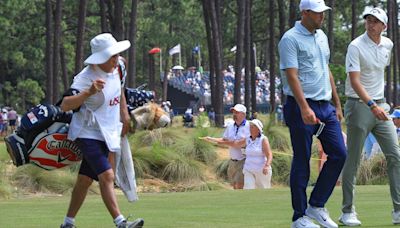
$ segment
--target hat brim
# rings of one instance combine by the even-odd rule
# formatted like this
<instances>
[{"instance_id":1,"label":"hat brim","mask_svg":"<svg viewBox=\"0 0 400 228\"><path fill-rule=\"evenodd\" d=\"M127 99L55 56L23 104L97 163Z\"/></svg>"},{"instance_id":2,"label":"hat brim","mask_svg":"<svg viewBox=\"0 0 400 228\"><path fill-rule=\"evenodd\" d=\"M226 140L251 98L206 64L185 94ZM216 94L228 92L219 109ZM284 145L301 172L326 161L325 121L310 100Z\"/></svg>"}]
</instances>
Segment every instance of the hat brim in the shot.
<instances>
[{"instance_id":1,"label":"hat brim","mask_svg":"<svg viewBox=\"0 0 400 228\"><path fill-rule=\"evenodd\" d=\"M229 109L231 110L229 111L233 112L234 109L236 112L244 113L246 112L240 111L238 110L233 107Z\"/></svg>"},{"instance_id":2,"label":"hat brim","mask_svg":"<svg viewBox=\"0 0 400 228\"><path fill-rule=\"evenodd\" d=\"M100 52L93 53L93 54L88 57L84 62L84 64L88 65L89 64L102 64L108 61L112 56L122 52L128 49L131 45L130 41L129 40L125 40L116 43L110 47Z\"/></svg>"},{"instance_id":3,"label":"hat brim","mask_svg":"<svg viewBox=\"0 0 400 228\"><path fill-rule=\"evenodd\" d=\"M252 125L256 126L260 133L263 133L263 129L257 124L251 121L250 120L250 125Z\"/></svg>"},{"instance_id":4,"label":"hat brim","mask_svg":"<svg viewBox=\"0 0 400 228\"><path fill-rule=\"evenodd\" d=\"M314 12L319 13L329 10L331 10L331 7L325 6L322 6L318 7L314 9L309 9Z\"/></svg>"},{"instance_id":5,"label":"hat brim","mask_svg":"<svg viewBox=\"0 0 400 228\"><path fill-rule=\"evenodd\" d=\"M363 19L367 19L365 18L370 15L374 17L381 22L386 26L386 24L383 20L382 22L382 19L381 19L377 16L371 13L366 13L365 15L364 13Z\"/></svg>"}]
</instances>

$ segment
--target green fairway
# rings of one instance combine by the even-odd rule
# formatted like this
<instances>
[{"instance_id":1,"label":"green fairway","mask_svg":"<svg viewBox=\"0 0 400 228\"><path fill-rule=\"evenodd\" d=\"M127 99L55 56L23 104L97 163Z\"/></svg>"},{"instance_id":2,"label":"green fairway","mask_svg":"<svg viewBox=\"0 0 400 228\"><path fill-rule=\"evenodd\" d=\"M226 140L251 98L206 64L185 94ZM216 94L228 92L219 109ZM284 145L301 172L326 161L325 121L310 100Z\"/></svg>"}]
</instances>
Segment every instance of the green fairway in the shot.
<instances>
[{"instance_id":1,"label":"green fairway","mask_svg":"<svg viewBox=\"0 0 400 228\"><path fill-rule=\"evenodd\" d=\"M123 196L119 194L119 201L122 212L126 215L132 214L136 217L141 217L145 219L145 227L290 227L292 213L289 188L284 187L267 190L258 190L236 191L230 190L202 192L140 194L140 200L136 203L128 203ZM25 198L9 200L1 200L0 205L0 227L4 228L13 227L58 227L63 220L70 196L51 197ZM392 208L388 186L357 186L356 204L360 219L363 227L385 227L392 226L391 219L391 212ZM91 195L87 199L77 218L77 226L81 228L92 227L114 227L111 219L105 208L99 195ZM336 222L340 214L341 194L341 188L337 187L327 205L332 217Z\"/></svg>"}]
</instances>

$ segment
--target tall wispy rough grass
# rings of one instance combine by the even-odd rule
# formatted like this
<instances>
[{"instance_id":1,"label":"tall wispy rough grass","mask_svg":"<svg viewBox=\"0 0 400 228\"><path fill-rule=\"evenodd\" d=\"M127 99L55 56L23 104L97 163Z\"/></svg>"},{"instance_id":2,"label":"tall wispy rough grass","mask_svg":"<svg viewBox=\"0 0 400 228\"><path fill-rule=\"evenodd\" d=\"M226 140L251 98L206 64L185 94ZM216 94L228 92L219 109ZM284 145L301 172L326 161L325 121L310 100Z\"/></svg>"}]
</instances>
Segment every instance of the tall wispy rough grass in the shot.
<instances>
[{"instance_id":1,"label":"tall wispy rough grass","mask_svg":"<svg viewBox=\"0 0 400 228\"><path fill-rule=\"evenodd\" d=\"M33 165L25 165L18 168L16 172L13 176L13 180L17 182L20 187L34 191L50 192L57 193L64 193L69 191L73 187L76 178L76 174L72 173L67 169L64 169L49 171L44 170Z\"/></svg>"},{"instance_id":2,"label":"tall wispy rough grass","mask_svg":"<svg viewBox=\"0 0 400 228\"><path fill-rule=\"evenodd\" d=\"M139 131L134 134L131 138L130 140L132 145L137 148L137 147L150 146L154 144L154 143L158 143L162 145L163 146L169 146L175 144L175 142L181 138L181 135L175 130L177 129L168 128L164 128L166 129L157 129L149 131Z\"/></svg>"},{"instance_id":3,"label":"tall wispy rough grass","mask_svg":"<svg viewBox=\"0 0 400 228\"><path fill-rule=\"evenodd\" d=\"M387 164L384 156L381 152L368 160L362 159L357 173L357 184L360 185L386 184L388 183L387 172Z\"/></svg>"},{"instance_id":4,"label":"tall wispy rough grass","mask_svg":"<svg viewBox=\"0 0 400 228\"><path fill-rule=\"evenodd\" d=\"M218 163L215 167L215 171L218 177L219 177L226 181L228 180L227 172L229 163L229 159L224 159L226 160L223 160L219 162Z\"/></svg>"},{"instance_id":5,"label":"tall wispy rough grass","mask_svg":"<svg viewBox=\"0 0 400 228\"><path fill-rule=\"evenodd\" d=\"M171 182L179 182L194 181L198 181L203 179L203 176L201 171L199 162L189 159L181 157L176 159L172 160L167 164L163 170L162 175L161 175L163 179L168 181Z\"/></svg>"},{"instance_id":6,"label":"tall wispy rough grass","mask_svg":"<svg viewBox=\"0 0 400 228\"><path fill-rule=\"evenodd\" d=\"M290 138L289 134L288 129L283 127L274 125L273 127L269 127L264 133L268 137L271 149L276 150L282 151L286 151L291 149Z\"/></svg>"},{"instance_id":7,"label":"tall wispy rough grass","mask_svg":"<svg viewBox=\"0 0 400 228\"><path fill-rule=\"evenodd\" d=\"M6 165L4 162L0 161L0 199L6 199L11 197L12 193L12 187L6 175Z\"/></svg>"}]
</instances>

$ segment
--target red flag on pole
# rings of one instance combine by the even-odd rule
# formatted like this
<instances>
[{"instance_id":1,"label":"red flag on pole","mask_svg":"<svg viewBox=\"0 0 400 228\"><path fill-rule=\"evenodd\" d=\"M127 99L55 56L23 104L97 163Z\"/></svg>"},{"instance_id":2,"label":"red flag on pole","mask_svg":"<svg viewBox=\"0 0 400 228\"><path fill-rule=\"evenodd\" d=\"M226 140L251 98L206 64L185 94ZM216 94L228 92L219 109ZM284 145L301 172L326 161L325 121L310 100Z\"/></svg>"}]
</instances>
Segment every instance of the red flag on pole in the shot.
<instances>
[{"instance_id":1,"label":"red flag on pole","mask_svg":"<svg viewBox=\"0 0 400 228\"><path fill-rule=\"evenodd\" d=\"M151 54L155 54L161 52L161 49L157 47L153 48L147 53Z\"/></svg>"}]
</instances>

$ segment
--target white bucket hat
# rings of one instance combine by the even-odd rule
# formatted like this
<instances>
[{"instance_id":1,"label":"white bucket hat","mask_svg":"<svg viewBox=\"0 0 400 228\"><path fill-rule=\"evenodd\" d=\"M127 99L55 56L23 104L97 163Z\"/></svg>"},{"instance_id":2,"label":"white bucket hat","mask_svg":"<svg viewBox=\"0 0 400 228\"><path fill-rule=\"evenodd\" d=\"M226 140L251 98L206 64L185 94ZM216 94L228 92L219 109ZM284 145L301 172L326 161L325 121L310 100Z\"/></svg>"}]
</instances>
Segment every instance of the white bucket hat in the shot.
<instances>
[{"instance_id":1,"label":"white bucket hat","mask_svg":"<svg viewBox=\"0 0 400 228\"><path fill-rule=\"evenodd\" d=\"M263 125L261 121L257 119L252 119L254 120L249 121L251 125L255 125L259 130L262 135L263 131Z\"/></svg>"},{"instance_id":2,"label":"white bucket hat","mask_svg":"<svg viewBox=\"0 0 400 228\"><path fill-rule=\"evenodd\" d=\"M376 8L373 8L364 14L363 16L364 20L368 15L371 15L375 17L380 21L386 26L387 24L388 19L387 15L385 11L379 8L375 7Z\"/></svg>"},{"instance_id":3,"label":"white bucket hat","mask_svg":"<svg viewBox=\"0 0 400 228\"><path fill-rule=\"evenodd\" d=\"M115 38L109 33L104 33L98 35L91 40L90 43L92 53L84 62L84 64L88 65L89 64L102 64L109 60L112 56L122 52L128 49L131 45L130 41L128 40L117 42Z\"/></svg>"},{"instance_id":4,"label":"white bucket hat","mask_svg":"<svg viewBox=\"0 0 400 228\"><path fill-rule=\"evenodd\" d=\"M234 110L238 112L242 112L242 113L246 114L247 109L244 105L240 104L237 104L229 110L232 112L232 110Z\"/></svg>"},{"instance_id":5,"label":"white bucket hat","mask_svg":"<svg viewBox=\"0 0 400 228\"><path fill-rule=\"evenodd\" d=\"M299 4L300 11L309 10L313 11L318 13L323 12L327 10L331 10L331 8L325 5L325 4L324 0L301 0L300 5Z\"/></svg>"}]
</instances>

